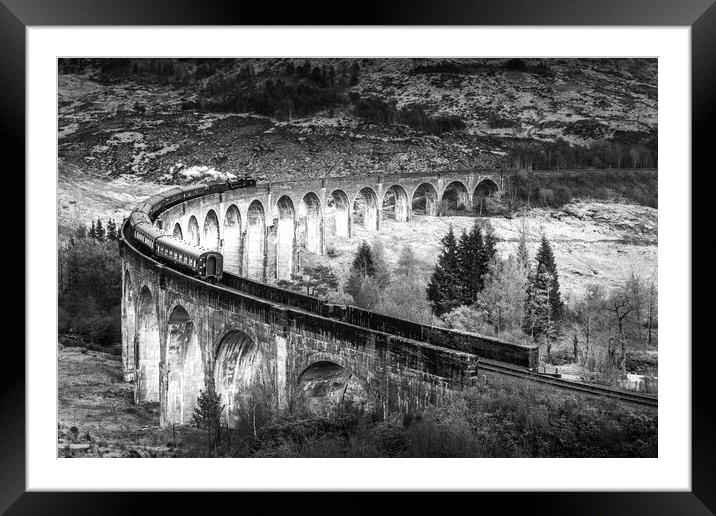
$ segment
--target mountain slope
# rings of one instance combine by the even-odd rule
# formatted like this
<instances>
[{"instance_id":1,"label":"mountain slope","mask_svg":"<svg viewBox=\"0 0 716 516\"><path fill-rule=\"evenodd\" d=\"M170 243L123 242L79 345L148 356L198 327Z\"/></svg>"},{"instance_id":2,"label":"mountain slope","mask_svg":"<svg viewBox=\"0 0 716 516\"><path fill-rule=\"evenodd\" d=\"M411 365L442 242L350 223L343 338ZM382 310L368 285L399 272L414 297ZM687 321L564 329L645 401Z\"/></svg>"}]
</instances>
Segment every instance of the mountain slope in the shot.
<instances>
[{"instance_id":1,"label":"mountain slope","mask_svg":"<svg viewBox=\"0 0 716 516\"><path fill-rule=\"evenodd\" d=\"M247 174L263 180L355 174L377 171L393 172L462 167L555 166L568 167L571 159L578 166L653 166L657 160L656 143L657 117L656 60L334 59L294 59L63 60L59 67L59 159L99 175L170 184ZM532 160L534 152L542 152L542 162Z\"/></svg>"}]
</instances>

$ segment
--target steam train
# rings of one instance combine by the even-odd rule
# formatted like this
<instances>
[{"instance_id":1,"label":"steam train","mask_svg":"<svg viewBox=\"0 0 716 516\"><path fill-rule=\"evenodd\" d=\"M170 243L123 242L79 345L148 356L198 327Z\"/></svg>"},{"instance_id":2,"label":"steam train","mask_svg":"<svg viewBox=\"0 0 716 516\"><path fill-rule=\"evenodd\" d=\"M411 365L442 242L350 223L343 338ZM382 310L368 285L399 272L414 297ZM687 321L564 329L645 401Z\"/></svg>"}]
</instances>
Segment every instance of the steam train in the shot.
<instances>
[{"instance_id":1,"label":"steam train","mask_svg":"<svg viewBox=\"0 0 716 516\"><path fill-rule=\"evenodd\" d=\"M129 234L137 245L146 249L158 260L205 281L214 282L221 280L223 272L223 256L219 252L190 244L173 236L165 234L153 224L156 216L164 210L181 202L197 197L239 188L255 187L256 183L255 179L247 178L183 187L176 187L151 197L137 205L128 218Z\"/></svg>"}]
</instances>

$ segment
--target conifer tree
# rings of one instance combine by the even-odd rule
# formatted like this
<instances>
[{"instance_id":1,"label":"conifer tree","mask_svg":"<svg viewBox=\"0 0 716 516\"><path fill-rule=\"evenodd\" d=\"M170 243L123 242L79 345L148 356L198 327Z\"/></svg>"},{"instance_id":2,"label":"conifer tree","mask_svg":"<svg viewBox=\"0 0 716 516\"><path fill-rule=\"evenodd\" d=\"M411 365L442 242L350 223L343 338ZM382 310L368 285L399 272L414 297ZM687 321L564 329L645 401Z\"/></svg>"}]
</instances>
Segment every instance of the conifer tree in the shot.
<instances>
[{"instance_id":1,"label":"conifer tree","mask_svg":"<svg viewBox=\"0 0 716 516\"><path fill-rule=\"evenodd\" d=\"M473 300L473 296L476 277L479 278L474 272L475 261L472 254L472 242L471 235L465 230L463 230L457 243L457 260L459 268L459 296L460 304L465 305L470 305Z\"/></svg>"},{"instance_id":2,"label":"conifer tree","mask_svg":"<svg viewBox=\"0 0 716 516\"><path fill-rule=\"evenodd\" d=\"M375 273L375 261L372 249L367 242L363 241L358 249L352 265L352 269L357 271L364 276L373 276Z\"/></svg>"},{"instance_id":3,"label":"conifer tree","mask_svg":"<svg viewBox=\"0 0 716 516\"><path fill-rule=\"evenodd\" d=\"M92 221L90 229L88 233L88 237L91 239L95 240L97 238L97 234L94 221Z\"/></svg>"},{"instance_id":4,"label":"conifer tree","mask_svg":"<svg viewBox=\"0 0 716 516\"><path fill-rule=\"evenodd\" d=\"M458 247L452 226L451 225L449 231L442 240L442 250L427 288L427 297L431 304L434 313L439 316L453 309L461 304L462 291L461 284L461 270L458 258Z\"/></svg>"},{"instance_id":5,"label":"conifer tree","mask_svg":"<svg viewBox=\"0 0 716 516\"><path fill-rule=\"evenodd\" d=\"M524 269L528 270L530 266L529 249L528 251L527 241L528 231L524 220L522 220L520 225L519 232L518 245L516 255L517 259Z\"/></svg>"},{"instance_id":6,"label":"conifer tree","mask_svg":"<svg viewBox=\"0 0 716 516\"><path fill-rule=\"evenodd\" d=\"M460 269L460 284L461 300L462 304L470 305L474 302L478 294L484 288L484 277L488 270L488 261L486 261L487 254L484 245L482 231L478 222L476 221L469 233L464 232L460 239L458 246L458 257Z\"/></svg>"},{"instance_id":7,"label":"conifer tree","mask_svg":"<svg viewBox=\"0 0 716 516\"><path fill-rule=\"evenodd\" d=\"M95 228L96 234L96 239L100 241L104 241L105 239L106 234L100 218L98 218L97 221Z\"/></svg>"},{"instance_id":8,"label":"conifer tree","mask_svg":"<svg viewBox=\"0 0 716 516\"><path fill-rule=\"evenodd\" d=\"M113 219L109 219L108 221L106 231L107 229L107 240L108 240L112 241L117 240L117 230L116 225Z\"/></svg>"},{"instance_id":9,"label":"conifer tree","mask_svg":"<svg viewBox=\"0 0 716 516\"><path fill-rule=\"evenodd\" d=\"M381 291L385 289L390 282L390 270L384 246L382 242L378 237L373 241L372 248L375 269L375 273L373 277L377 286Z\"/></svg>"},{"instance_id":10,"label":"conifer tree","mask_svg":"<svg viewBox=\"0 0 716 516\"><path fill-rule=\"evenodd\" d=\"M367 242L363 241L360 245L358 249L350 270L349 277L344 290L355 299L358 295L362 285L366 277L374 277L376 273L375 259L371 247Z\"/></svg>"},{"instance_id":11,"label":"conifer tree","mask_svg":"<svg viewBox=\"0 0 716 516\"><path fill-rule=\"evenodd\" d=\"M551 245L543 233L540 245L536 254L537 269L543 268L549 273L551 278L550 282L549 297L552 313L552 319L556 320L560 318L563 307L561 296L556 263Z\"/></svg>"},{"instance_id":12,"label":"conifer tree","mask_svg":"<svg viewBox=\"0 0 716 516\"><path fill-rule=\"evenodd\" d=\"M75 237L78 239L82 239L86 237L87 233L87 232L86 228L84 224L80 224L76 229L75 233Z\"/></svg>"},{"instance_id":13,"label":"conifer tree","mask_svg":"<svg viewBox=\"0 0 716 516\"><path fill-rule=\"evenodd\" d=\"M219 435L221 415L224 407L221 402L221 396L216 392L215 387L214 380L212 375L206 375L205 386L201 391L197 400L197 405L194 410L193 417L195 424L199 429L207 431L208 442L208 446L215 449L219 441Z\"/></svg>"},{"instance_id":14,"label":"conifer tree","mask_svg":"<svg viewBox=\"0 0 716 516\"><path fill-rule=\"evenodd\" d=\"M531 275L528 281L528 285L525 300L525 316L523 322L523 331L535 339L542 336L550 340L554 334L554 323L550 301L550 291L552 280L551 275L544 266L539 266L538 270Z\"/></svg>"},{"instance_id":15,"label":"conifer tree","mask_svg":"<svg viewBox=\"0 0 716 516\"><path fill-rule=\"evenodd\" d=\"M354 297L355 306L369 310L374 309L380 301L381 297L381 291L375 279L367 275L363 280L357 293Z\"/></svg>"},{"instance_id":16,"label":"conifer tree","mask_svg":"<svg viewBox=\"0 0 716 516\"><path fill-rule=\"evenodd\" d=\"M411 247L407 244L402 249L395 270L396 275L408 278L413 278L417 272L417 263Z\"/></svg>"},{"instance_id":17,"label":"conifer tree","mask_svg":"<svg viewBox=\"0 0 716 516\"><path fill-rule=\"evenodd\" d=\"M485 221L482 225L482 230L484 231L483 244L483 254L481 259L483 267L483 274L486 274L489 268L489 264L495 259L496 255L497 238L492 225L489 221Z\"/></svg>"}]
</instances>

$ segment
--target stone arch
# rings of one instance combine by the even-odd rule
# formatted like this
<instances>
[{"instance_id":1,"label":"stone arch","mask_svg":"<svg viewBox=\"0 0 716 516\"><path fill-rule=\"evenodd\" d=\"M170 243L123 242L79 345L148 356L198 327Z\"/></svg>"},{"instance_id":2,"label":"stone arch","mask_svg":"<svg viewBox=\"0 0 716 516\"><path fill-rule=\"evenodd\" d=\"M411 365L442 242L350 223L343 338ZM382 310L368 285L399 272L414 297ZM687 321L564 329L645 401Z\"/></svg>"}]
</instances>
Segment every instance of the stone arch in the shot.
<instances>
[{"instance_id":1,"label":"stone arch","mask_svg":"<svg viewBox=\"0 0 716 516\"><path fill-rule=\"evenodd\" d=\"M265 414L272 403L271 399L273 394L268 387L269 374L268 363L260 346L247 334L240 330L230 330L223 337L218 344L214 369L214 376L217 392L221 397L221 401L224 405L224 422L235 428L249 417L254 415L256 410Z\"/></svg>"},{"instance_id":2,"label":"stone arch","mask_svg":"<svg viewBox=\"0 0 716 516\"><path fill-rule=\"evenodd\" d=\"M278 200L275 207L276 233L276 279L289 279L294 270L295 232L295 226L296 214L293 202L289 196L283 195Z\"/></svg>"},{"instance_id":3,"label":"stone arch","mask_svg":"<svg viewBox=\"0 0 716 516\"><path fill-rule=\"evenodd\" d=\"M385 191L382 202L382 209L384 218L388 218L393 219L399 222L406 222L410 220L411 208L407 193L403 187L399 185L393 185Z\"/></svg>"},{"instance_id":4,"label":"stone arch","mask_svg":"<svg viewBox=\"0 0 716 516\"><path fill-rule=\"evenodd\" d=\"M309 191L303 198L298 208L298 222L296 230L296 240L299 246L310 253L319 254L323 254L323 216L320 199L315 193Z\"/></svg>"},{"instance_id":5,"label":"stone arch","mask_svg":"<svg viewBox=\"0 0 716 516\"><path fill-rule=\"evenodd\" d=\"M369 187L364 187L357 194L353 202L352 220L356 223L371 231L379 231L378 214L378 200L375 191Z\"/></svg>"},{"instance_id":6,"label":"stone arch","mask_svg":"<svg viewBox=\"0 0 716 516\"><path fill-rule=\"evenodd\" d=\"M411 197L411 205L412 213L422 215L434 216L438 215L438 194L436 189L431 183L422 183L415 189Z\"/></svg>"},{"instance_id":7,"label":"stone arch","mask_svg":"<svg viewBox=\"0 0 716 516\"><path fill-rule=\"evenodd\" d=\"M347 238L351 236L351 208L349 199L346 193L342 190L334 190L327 199L326 212L326 230L329 234Z\"/></svg>"},{"instance_id":8,"label":"stone arch","mask_svg":"<svg viewBox=\"0 0 716 516\"><path fill-rule=\"evenodd\" d=\"M174 224L172 235L176 238L183 240L183 234L181 226L179 222L178 222Z\"/></svg>"},{"instance_id":9,"label":"stone arch","mask_svg":"<svg viewBox=\"0 0 716 516\"><path fill-rule=\"evenodd\" d=\"M232 273L239 274L240 270L241 244L241 232L242 224L240 212L236 205L232 203L227 210L224 218L223 231L223 244L221 248L224 260L223 263L224 270Z\"/></svg>"},{"instance_id":10,"label":"stone arch","mask_svg":"<svg viewBox=\"0 0 716 516\"><path fill-rule=\"evenodd\" d=\"M457 180L449 183L443 191L441 199L441 210L443 214L449 214L459 212L470 211L470 198L469 193L465 185L461 181Z\"/></svg>"},{"instance_id":11,"label":"stone arch","mask_svg":"<svg viewBox=\"0 0 716 516\"><path fill-rule=\"evenodd\" d=\"M201 241L199 227L197 219L193 214L189 219L188 226L188 242L192 244L197 246L201 244Z\"/></svg>"},{"instance_id":12,"label":"stone arch","mask_svg":"<svg viewBox=\"0 0 716 516\"><path fill-rule=\"evenodd\" d=\"M203 247L213 250L219 250L220 246L220 236L218 218L216 212L212 209L210 209L205 216L203 228Z\"/></svg>"},{"instance_id":13,"label":"stone arch","mask_svg":"<svg viewBox=\"0 0 716 516\"><path fill-rule=\"evenodd\" d=\"M204 366L196 328L192 318L183 306L177 304L171 312L168 321L166 361L168 383L167 388L167 397L166 416L169 423L187 424L192 422L192 415L200 392L204 385Z\"/></svg>"},{"instance_id":14,"label":"stone arch","mask_svg":"<svg viewBox=\"0 0 716 516\"><path fill-rule=\"evenodd\" d=\"M473 209L481 215L486 214L490 214L491 208L491 202L487 199L493 199L499 194L499 188L496 182L489 178L483 178L476 186L473 193Z\"/></svg>"},{"instance_id":15,"label":"stone arch","mask_svg":"<svg viewBox=\"0 0 716 516\"><path fill-rule=\"evenodd\" d=\"M135 355L135 369L137 371L136 396L136 402L153 401L159 401L159 363L161 358L158 313L155 300L150 289L145 284L140 291L138 303L137 332Z\"/></svg>"},{"instance_id":16,"label":"stone arch","mask_svg":"<svg viewBox=\"0 0 716 516\"><path fill-rule=\"evenodd\" d=\"M247 211L247 227L244 245L245 249L246 263L245 271L248 278L264 281L264 275L265 241L266 240L265 227L265 214L263 204L258 200L254 200L250 205Z\"/></svg>"},{"instance_id":17,"label":"stone arch","mask_svg":"<svg viewBox=\"0 0 716 516\"><path fill-rule=\"evenodd\" d=\"M327 357L314 357L314 361L304 366L298 377L298 393L309 412L316 413L338 406L348 407L362 411L372 407L366 384L346 367L337 360Z\"/></svg>"},{"instance_id":18,"label":"stone arch","mask_svg":"<svg viewBox=\"0 0 716 516\"><path fill-rule=\"evenodd\" d=\"M136 326L136 301L134 289L129 270L125 269L123 298L124 304L124 325L122 337L124 349L123 358L123 364L125 376L125 380L128 381L132 379L135 366L135 338L137 329Z\"/></svg>"}]
</instances>

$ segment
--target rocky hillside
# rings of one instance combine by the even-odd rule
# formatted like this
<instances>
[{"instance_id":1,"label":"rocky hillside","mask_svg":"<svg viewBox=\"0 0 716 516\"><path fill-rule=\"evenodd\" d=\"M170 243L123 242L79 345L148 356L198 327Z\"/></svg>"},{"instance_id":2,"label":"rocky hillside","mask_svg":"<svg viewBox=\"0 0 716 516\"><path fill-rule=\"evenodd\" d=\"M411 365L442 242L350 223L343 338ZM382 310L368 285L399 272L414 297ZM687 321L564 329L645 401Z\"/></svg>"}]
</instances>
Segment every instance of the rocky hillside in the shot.
<instances>
[{"instance_id":1,"label":"rocky hillside","mask_svg":"<svg viewBox=\"0 0 716 516\"><path fill-rule=\"evenodd\" d=\"M140 60L116 59L112 60L62 60L60 64L58 110L60 173L78 168L89 173L130 182L173 184L245 174L264 180L366 173L371 171L406 172L438 168L523 166L528 168L649 167L657 164L657 60L572 60L302 59Z\"/></svg>"}]
</instances>

